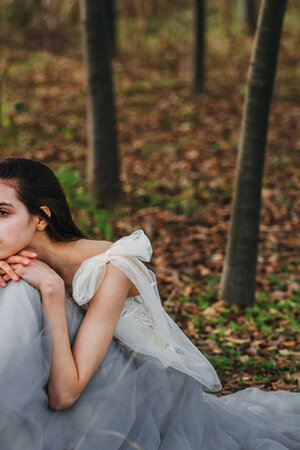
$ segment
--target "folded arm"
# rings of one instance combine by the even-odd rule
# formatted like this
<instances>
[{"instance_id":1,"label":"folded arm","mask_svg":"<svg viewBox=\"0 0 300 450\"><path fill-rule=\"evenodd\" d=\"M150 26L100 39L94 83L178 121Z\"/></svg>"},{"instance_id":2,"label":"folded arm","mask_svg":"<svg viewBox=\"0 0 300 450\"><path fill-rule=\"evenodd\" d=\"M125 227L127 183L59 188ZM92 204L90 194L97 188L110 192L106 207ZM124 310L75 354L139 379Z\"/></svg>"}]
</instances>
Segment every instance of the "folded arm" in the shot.
<instances>
[{"instance_id":1,"label":"folded arm","mask_svg":"<svg viewBox=\"0 0 300 450\"><path fill-rule=\"evenodd\" d=\"M48 382L49 405L53 409L60 410L70 407L78 398L94 374L104 358L112 338L126 299L130 295L136 295L136 288L121 270L108 263L105 276L99 288L91 300L87 311L76 336L72 349L69 341L66 316L64 287L45 289L42 293L43 304L52 326L52 360L50 376Z\"/></svg>"}]
</instances>

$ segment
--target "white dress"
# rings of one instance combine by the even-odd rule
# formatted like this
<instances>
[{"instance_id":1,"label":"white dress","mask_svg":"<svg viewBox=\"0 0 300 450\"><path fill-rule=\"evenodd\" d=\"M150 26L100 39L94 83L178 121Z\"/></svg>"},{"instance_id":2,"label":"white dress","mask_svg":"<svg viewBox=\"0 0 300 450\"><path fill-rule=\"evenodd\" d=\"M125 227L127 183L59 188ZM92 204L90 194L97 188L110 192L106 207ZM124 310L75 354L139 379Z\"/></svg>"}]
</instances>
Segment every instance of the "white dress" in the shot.
<instances>
[{"instance_id":1,"label":"white dress","mask_svg":"<svg viewBox=\"0 0 300 450\"><path fill-rule=\"evenodd\" d=\"M66 293L66 307L70 340L72 344L85 313L85 306L103 279L108 260L123 272L135 283L140 295L127 299L112 341L102 363L78 400L68 410L54 411L49 409L46 388L51 362L51 328L42 305L39 291L21 279L18 283L9 283L0 293L0 450L60 450L64 449L107 450L121 449L166 450L300 450L300 394L283 391L267 392L252 387L220 398L209 392L220 390L221 386L214 368L184 335L162 308L154 275L141 261L150 261L152 250L150 242L141 229L115 242L108 251L85 260L77 271L73 280L73 297Z\"/></svg>"}]
</instances>

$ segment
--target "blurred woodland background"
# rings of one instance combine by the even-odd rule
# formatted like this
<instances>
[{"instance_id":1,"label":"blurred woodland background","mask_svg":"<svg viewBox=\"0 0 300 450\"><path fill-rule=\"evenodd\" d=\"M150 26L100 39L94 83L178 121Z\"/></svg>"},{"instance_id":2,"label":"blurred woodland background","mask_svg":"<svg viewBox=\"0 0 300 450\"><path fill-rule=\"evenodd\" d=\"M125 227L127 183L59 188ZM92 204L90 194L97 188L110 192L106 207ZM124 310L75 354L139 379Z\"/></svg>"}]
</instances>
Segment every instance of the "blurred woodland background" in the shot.
<instances>
[{"instance_id":1,"label":"blurred woodland background","mask_svg":"<svg viewBox=\"0 0 300 450\"><path fill-rule=\"evenodd\" d=\"M258 13L264 1L228 0L150 0L106 1L50 0L2 0L0 15L0 157L20 156L38 159L53 168L65 189L74 214L83 231L96 238L114 240L141 227L151 240L154 252L150 266L156 273L162 300L167 311L216 367L224 387L220 395L253 385L266 389L300 391L300 254L300 229L299 52L300 0L290 0L285 10L273 90L269 91L271 102L264 167L261 190L249 178L249 184L261 194L260 224L257 236L258 252L253 254L255 301L226 301L219 292L230 228L230 221L239 143L242 133L243 107L247 99L247 82L251 54L255 45ZM100 197L94 183L113 173L115 177ZM105 29L105 34L93 48L93 32ZM95 164L90 153L97 151L97 141L102 147ZM101 162L113 156L114 171ZM95 98L100 106L100 115L95 115ZM114 198L108 198L113 186L117 186ZM95 22L89 22L87 17L95 17ZM241 281L242 290L249 292ZM107 75L102 80L98 73ZM102 109L107 101L110 107ZM99 16L92 11L97 7Z\"/></svg>"}]
</instances>

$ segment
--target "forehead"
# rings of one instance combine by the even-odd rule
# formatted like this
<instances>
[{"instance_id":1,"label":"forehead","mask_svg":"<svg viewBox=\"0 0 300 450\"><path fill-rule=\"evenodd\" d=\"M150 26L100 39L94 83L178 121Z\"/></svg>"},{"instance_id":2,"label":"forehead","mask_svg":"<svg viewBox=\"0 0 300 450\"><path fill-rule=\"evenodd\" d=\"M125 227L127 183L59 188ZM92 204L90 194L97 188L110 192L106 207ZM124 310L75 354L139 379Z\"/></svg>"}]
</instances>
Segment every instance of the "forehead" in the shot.
<instances>
[{"instance_id":1,"label":"forehead","mask_svg":"<svg viewBox=\"0 0 300 450\"><path fill-rule=\"evenodd\" d=\"M19 199L18 201L16 190L13 182L4 180L0 180L0 203L4 202L14 204L12 205L17 206L21 204L22 204Z\"/></svg>"}]
</instances>

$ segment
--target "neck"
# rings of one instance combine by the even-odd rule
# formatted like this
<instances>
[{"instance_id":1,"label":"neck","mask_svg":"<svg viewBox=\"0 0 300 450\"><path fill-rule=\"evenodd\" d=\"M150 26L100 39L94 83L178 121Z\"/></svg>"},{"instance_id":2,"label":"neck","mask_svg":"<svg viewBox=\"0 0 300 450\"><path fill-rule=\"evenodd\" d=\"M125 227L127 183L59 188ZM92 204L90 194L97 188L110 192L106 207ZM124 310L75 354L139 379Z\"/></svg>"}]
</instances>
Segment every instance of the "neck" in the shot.
<instances>
[{"instance_id":1,"label":"neck","mask_svg":"<svg viewBox=\"0 0 300 450\"><path fill-rule=\"evenodd\" d=\"M51 240L45 231L37 233L30 245L25 249L31 250L37 253L37 259L41 260L51 267L64 280L67 291L71 293L72 289L72 281L75 274L82 262L90 257L107 249L111 244L107 241L101 241L85 239L80 239L76 241L60 242L56 242Z\"/></svg>"},{"instance_id":2,"label":"neck","mask_svg":"<svg viewBox=\"0 0 300 450\"><path fill-rule=\"evenodd\" d=\"M62 242L51 241L46 233L40 233L27 249L27 250L31 250L37 253L37 259L41 260L51 267L64 280L67 290L69 290L72 283L73 276L78 269L82 261L87 257L82 241L87 241L84 239L80 239L76 241Z\"/></svg>"}]
</instances>

